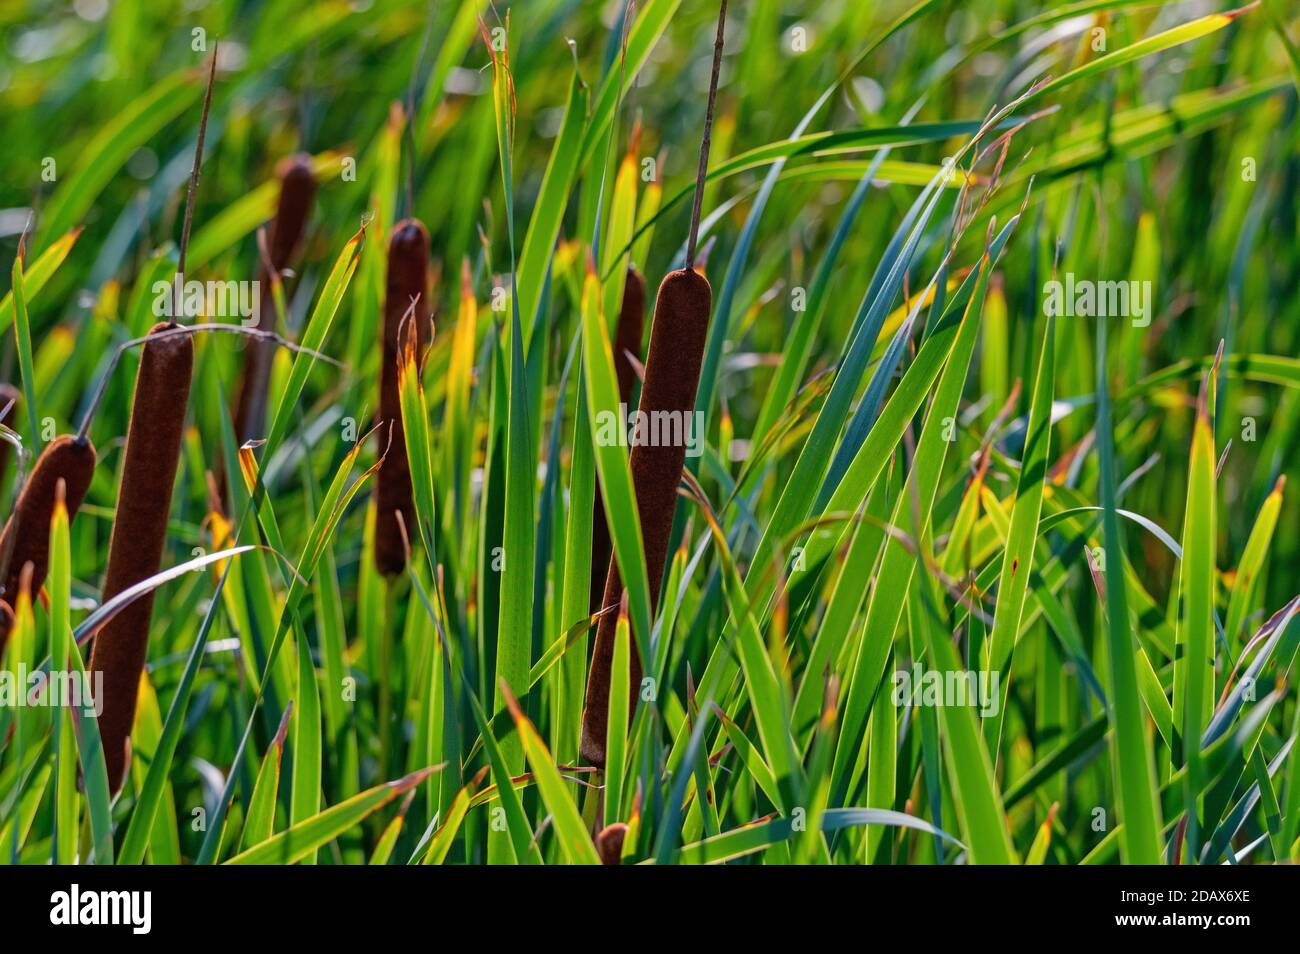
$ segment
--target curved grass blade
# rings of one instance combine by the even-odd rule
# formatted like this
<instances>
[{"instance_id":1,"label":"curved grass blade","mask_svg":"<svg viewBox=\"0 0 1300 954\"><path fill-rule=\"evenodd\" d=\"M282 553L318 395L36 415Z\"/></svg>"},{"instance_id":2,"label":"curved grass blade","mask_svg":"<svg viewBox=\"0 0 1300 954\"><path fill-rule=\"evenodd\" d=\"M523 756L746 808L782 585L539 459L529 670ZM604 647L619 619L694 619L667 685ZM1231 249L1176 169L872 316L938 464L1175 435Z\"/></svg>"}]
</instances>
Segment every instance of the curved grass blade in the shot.
<instances>
[{"instance_id":1,"label":"curved grass blade","mask_svg":"<svg viewBox=\"0 0 1300 954\"><path fill-rule=\"evenodd\" d=\"M789 839L795 831L792 819L778 818L763 821L737 829L682 847L675 860L679 863L696 864L718 864L748 855ZM821 831L829 833L856 826L882 825L912 829L936 836L959 847L966 847L940 829L917 817L892 810L872 808L835 808L826 810L822 817Z\"/></svg>"}]
</instances>

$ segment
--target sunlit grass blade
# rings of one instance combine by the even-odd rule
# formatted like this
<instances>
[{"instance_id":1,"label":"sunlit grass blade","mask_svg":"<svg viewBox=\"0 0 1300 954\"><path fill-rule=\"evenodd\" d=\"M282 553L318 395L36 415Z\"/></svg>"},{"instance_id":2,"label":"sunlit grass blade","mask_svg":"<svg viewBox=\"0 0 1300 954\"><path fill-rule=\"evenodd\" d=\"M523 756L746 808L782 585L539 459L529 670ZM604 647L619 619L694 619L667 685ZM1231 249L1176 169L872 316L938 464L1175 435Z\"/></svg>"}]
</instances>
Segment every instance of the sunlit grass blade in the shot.
<instances>
[{"instance_id":1,"label":"sunlit grass blade","mask_svg":"<svg viewBox=\"0 0 1300 954\"><path fill-rule=\"evenodd\" d=\"M331 807L275 835L256 846L240 853L225 863L235 865L294 864L330 842L424 780L431 774L439 770L441 766L422 769L397 780L375 786L345 801Z\"/></svg>"},{"instance_id":2,"label":"sunlit grass blade","mask_svg":"<svg viewBox=\"0 0 1300 954\"><path fill-rule=\"evenodd\" d=\"M532 768L543 800L549 810L556 833L566 858L570 863L594 865L601 863L598 854L575 803L549 752L533 726L523 713L508 686L503 682L500 687L520 738L529 764Z\"/></svg>"},{"instance_id":3,"label":"sunlit grass blade","mask_svg":"<svg viewBox=\"0 0 1300 954\"><path fill-rule=\"evenodd\" d=\"M292 704L286 708L278 731L268 747L258 771L245 815L244 825L240 843L241 850L247 850L264 842L273 834L282 760L290 720L293 710Z\"/></svg>"},{"instance_id":4,"label":"sunlit grass blade","mask_svg":"<svg viewBox=\"0 0 1300 954\"><path fill-rule=\"evenodd\" d=\"M986 742L995 759L998 751L1011 678L1011 664L1029 587L1050 454L1051 411L1055 378L1055 353L1056 321L1050 317L1044 330L1036 380L1032 394L1024 447L998 587L994 623L988 639L984 668L999 675L1003 702L995 716L985 722L984 731Z\"/></svg>"},{"instance_id":5,"label":"sunlit grass blade","mask_svg":"<svg viewBox=\"0 0 1300 954\"><path fill-rule=\"evenodd\" d=\"M1162 827L1152 753L1139 698L1135 665L1133 659L1135 640L1130 628L1127 587L1124 573L1113 570L1102 574L1105 585L1107 654L1111 700L1108 713L1111 725L1112 776L1123 830L1121 840L1123 860L1131 864L1159 864L1162 860L1160 833ZM1113 555L1107 566L1114 567L1125 547L1116 511L1114 476L1115 465L1109 384L1106 377L1106 321L1097 322L1097 440L1100 462L1099 484L1105 552Z\"/></svg>"},{"instance_id":6,"label":"sunlit grass blade","mask_svg":"<svg viewBox=\"0 0 1300 954\"><path fill-rule=\"evenodd\" d=\"M1193 429L1179 583L1179 598L1182 605L1175 652L1173 698L1175 735L1174 764L1188 766L1187 851L1194 858L1201 844L1195 793L1200 790L1200 738L1211 717L1214 688L1215 626L1214 622L1216 489L1214 441L1206 415L1204 390Z\"/></svg>"}]
</instances>

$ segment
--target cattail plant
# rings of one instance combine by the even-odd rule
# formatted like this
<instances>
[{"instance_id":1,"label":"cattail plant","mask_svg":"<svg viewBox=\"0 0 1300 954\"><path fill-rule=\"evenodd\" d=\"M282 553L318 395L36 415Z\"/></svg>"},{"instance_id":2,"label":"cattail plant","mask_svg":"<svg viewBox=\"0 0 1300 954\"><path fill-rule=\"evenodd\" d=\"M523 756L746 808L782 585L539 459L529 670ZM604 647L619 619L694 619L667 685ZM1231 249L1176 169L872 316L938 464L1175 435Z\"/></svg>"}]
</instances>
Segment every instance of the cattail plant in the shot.
<instances>
[{"instance_id":1,"label":"cattail plant","mask_svg":"<svg viewBox=\"0 0 1300 954\"><path fill-rule=\"evenodd\" d=\"M693 410L706 343L711 304L711 288L706 278L694 269L701 208L723 44L727 1L721 0L711 76L684 267L668 273L658 289L638 411L648 417L664 413L688 421ZM630 467L642 533L652 611L656 609L671 534L677 494L685 459L685 443L664 445L634 444L630 457ZM584 704L580 749L581 756L599 769L605 765L609 701L617 617L608 612L598 623ZM601 606L618 604L623 588L617 561L610 560ZM642 679L642 663L634 645L629 660L629 684L636 687Z\"/></svg>"},{"instance_id":2,"label":"cattail plant","mask_svg":"<svg viewBox=\"0 0 1300 954\"><path fill-rule=\"evenodd\" d=\"M615 331L614 360L620 402L625 405L630 403L637 374L632 359L640 360L645 306L645 280L634 266L630 266L626 275L624 291L618 324ZM612 554L612 543L599 487L597 487L594 502L592 529L592 541L590 613L594 614L601 608L605 587L605 572Z\"/></svg>"},{"instance_id":3,"label":"cattail plant","mask_svg":"<svg viewBox=\"0 0 1300 954\"><path fill-rule=\"evenodd\" d=\"M712 291L706 279L691 267L670 272L661 283L657 296L639 408L644 415L668 412L685 420L693 410L706 341ZM685 443L666 445L636 444L631 450L630 465L642 532L652 609L656 603L669 546L678 488L685 460ZM585 702L580 754L598 768L604 765L609 693L616 617L613 613L603 616L598 625ZM601 606L618 604L623 587L616 560L610 560ZM640 684L642 664L635 649L630 656L630 684Z\"/></svg>"},{"instance_id":4,"label":"cattail plant","mask_svg":"<svg viewBox=\"0 0 1300 954\"><path fill-rule=\"evenodd\" d=\"M401 330L405 321L414 321L420 353L430 343L432 333L430 310L429 235L424 225L414 218L396 223L389 245L382 352L379 424L389 436L383 438L387 451L376 477L375 559L378 570L386 576L396 576L405 569L407 542L414 532L415 513L409 464L401 415L398 369Z\"/></svg>"},{"instance_id":5,"label":"cattail plant","mask_svg":"<svg viewBox=\"0 0 1300 954\"><path fill-rule=\"evenodd\" d=\"M316 191L316 184L309 155L295 155L284 161L278 172L280 187L278 206L267 237L267 246L259 267L260 313L258 328L265 331L276 330L276 314L273 287L280 274L290 263L303 237ZM259 436L265 422L267 391L275 348L274 341L256 340L247 345L243 374L235 405L233 423L237 437L242 442Z\"/></svg>"},{"instance_id":6,"label":"cattail plant","mask_svg":"<svg viewBox=\"0 0 1300 954\"><path fill-rule=\"evenodd\" d=\"M130 416L115 517L111 535L103 595L106 601L159 572L191 381L193 350L191 336L174 323L159 323L151 331L143 347ZM91 671L103 675L102 706L99 722L110 784L115 792L123 782L127 761L127 746L134 718L139 683L145 664L153 596L151 592L135 600L109 620L95 638L90 665Z\"/></svg>"},{"instance_id":7,"label":"cattail plant","mask_svg":"<svg viewBox=\"0 0 1300 954\"><path fill-rule=\"evenodd\" d=\"M46 445L26 481L14 510L0 534L0 601L10 610L17 596L24 567L31 564L31 589L34 595L43 585L48 568L50 523L53 515L60 481L64 484L65 503L70 520L75 516L89 486L96 460L96 450L88 439L64 435ZM12 622L12 613L0 613L0 653L2 653Z\"/></svg>"}]
</instances>

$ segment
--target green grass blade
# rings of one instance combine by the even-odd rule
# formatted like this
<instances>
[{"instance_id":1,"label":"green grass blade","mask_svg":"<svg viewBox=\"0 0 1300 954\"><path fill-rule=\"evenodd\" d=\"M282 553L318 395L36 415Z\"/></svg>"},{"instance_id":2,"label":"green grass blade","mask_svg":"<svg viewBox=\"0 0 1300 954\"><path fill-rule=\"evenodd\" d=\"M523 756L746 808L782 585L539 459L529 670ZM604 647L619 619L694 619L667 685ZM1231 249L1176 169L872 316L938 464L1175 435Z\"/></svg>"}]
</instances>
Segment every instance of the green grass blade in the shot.
<instances>
[{"instance_id":1,"label":"green grass blade","mask_svg":"<svg viewBox=\"0 0 1300 954\"><path fill-rule=\"evenodd\" d=\"M239 865L294 864L335 839L401 795L420 784L441 767L429 767L410 774L400 779L375 786L292 826L258 845L231 858L226 864Z\"/></svg>"}]
</instances>

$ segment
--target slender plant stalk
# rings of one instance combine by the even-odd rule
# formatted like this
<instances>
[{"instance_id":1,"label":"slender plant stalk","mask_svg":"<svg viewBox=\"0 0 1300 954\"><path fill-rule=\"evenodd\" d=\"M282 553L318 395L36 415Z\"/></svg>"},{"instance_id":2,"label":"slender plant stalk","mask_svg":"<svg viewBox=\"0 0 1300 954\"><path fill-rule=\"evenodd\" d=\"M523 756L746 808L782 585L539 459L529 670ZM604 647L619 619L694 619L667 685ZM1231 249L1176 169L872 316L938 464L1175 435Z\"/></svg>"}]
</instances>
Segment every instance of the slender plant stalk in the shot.
<instances>
[{"instance_id":1,"label":"slender plant stalk","mask_svg":"<svg viewBox=\"0 0 1300 954\"><path fill-rule=\"evenodd\" d=\"M161 322L150 331L159 338L144 345L135 387L103 592L105 601L158 573L161 563L191 381L193 350L191 335L163 335L179 326ZM139 684L146 660L153 595L152 591L131 603L110 620L95 638L89 669L103 676L101 710L99 721L110 785L115 792L123 781L129 761L127 748L135 713Z\"/></svg>"}]
</instances>

